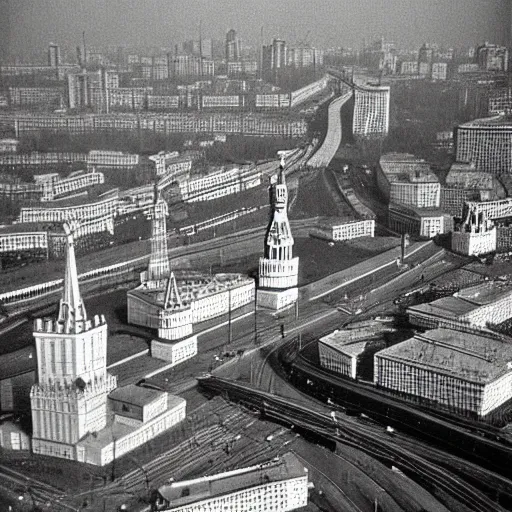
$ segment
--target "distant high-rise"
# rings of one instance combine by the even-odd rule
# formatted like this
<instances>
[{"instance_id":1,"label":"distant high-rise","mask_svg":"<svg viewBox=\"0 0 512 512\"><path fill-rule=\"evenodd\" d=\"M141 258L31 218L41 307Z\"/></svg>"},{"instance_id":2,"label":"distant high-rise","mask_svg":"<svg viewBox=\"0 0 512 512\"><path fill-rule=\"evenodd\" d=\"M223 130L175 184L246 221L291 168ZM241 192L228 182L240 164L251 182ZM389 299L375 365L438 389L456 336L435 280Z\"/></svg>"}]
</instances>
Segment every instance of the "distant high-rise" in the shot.
<instances>
[{"instance_id":1,"label":"distant high-rise","mask_svg":"<svg viewBox=\"0 0 512 512\"><path fill-rule=\"evenodd\" d=\"M287 56L286 58L287 53L286 42L280 39L274 39L272 44L273 48L273 68L276 69L284 68L286 66Z\"/></svg>"},{"instance_id":2,"label":"distant high-rise","mask_svg":"<svg viewBox=\"0 0 512 512\"><path fill-rule=\"evenodd\" d=\"M235 61L239 61L241 58L241 42L237 35L235 30L232 29L227 32L226 36L225 51L225 57L227 62Z\"/></svg>"},{"instance_id":3,"label":"distant high-rise","mask_svg":"<svg viewBox=\"0 0 512 512\"><path fill-rule=\"evenodd\" d=\"M55 67L55 68L59 67L61 63L61 59L60 48L59 46L53 43L50 43L48 51L48 65L51 67Z\"/></svg>"}]
</instances>

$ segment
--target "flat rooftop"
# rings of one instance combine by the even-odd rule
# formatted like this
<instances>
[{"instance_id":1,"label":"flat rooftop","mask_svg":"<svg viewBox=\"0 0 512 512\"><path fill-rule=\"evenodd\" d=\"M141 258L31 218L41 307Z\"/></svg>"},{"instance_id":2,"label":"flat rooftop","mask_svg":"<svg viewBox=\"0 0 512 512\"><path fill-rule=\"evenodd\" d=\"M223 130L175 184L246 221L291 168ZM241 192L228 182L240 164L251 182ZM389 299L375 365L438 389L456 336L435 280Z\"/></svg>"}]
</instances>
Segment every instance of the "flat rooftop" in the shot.
<instances>
[{"instance_id":1,"label":"flat rooftop","mask_svg":"<svg viewBox=\"0 0 512 512\"><path fill-rule=\"evenodd\" d=\"M165 392L149 388L138 386L134 384L129 384L117 388L108 395L110 399L127 403L141 407L147 405L161 397Z\"/></svg>"},{"instance_id":2,"label":"flat rooftop","mask_svg":"<svg viewBox=\"0 0 512 512\"><path fill-rule=\"evenodd\" d=\"M507 295L512 293L512 286L505 282L495 281L488 281L466 288L457 292L452 296L444 297L427 304L421 304L412 306L407 310L415 312L420 312L446 318L460 317L480 307L491 303Z\"/></svg>"},{"instance_id":3,"label":"flat rooftop","mask_svg":"<svg viewBox=\"0 0 512 512\"><path fill-rule=\"evenodd\" d=\"M436 372L478 383L490 383L503 375L512 371L508 367L508 363L512 361L512 344L480 335L439 328L416 335L412 338L392 346L377 353L377 356L414 365Z\"/></svg>"},{"instance_id":4,"label":"flat rooftop","mask_svg":"<svg viewBox=\"0 0 512 512\"><path fill-rule=\"evenodd\" d=\"M170 507L183 506L218 496L230 494L245 489L262 485L271 482L276 482L306 476L308 471L295 455L291 453L286 453L277 460L273 460L266 463L206 477L177 482L160 487L159 492L163 498L168 501Z\"/></svg>"},{"instance_id":5,"label":"flat rooftop","mask_svg":"<svg viewBox=\"0 0 512 512\"><path fill-rule=\"evenodd\" d=\"M350 329L336 330L329 334L319 339L319 343L323 344L350 357L356 357L364 353L369 343L382 337L384 331L382 323L377 326L367 326L355 329Z\"/></svg>"}]
</instances>

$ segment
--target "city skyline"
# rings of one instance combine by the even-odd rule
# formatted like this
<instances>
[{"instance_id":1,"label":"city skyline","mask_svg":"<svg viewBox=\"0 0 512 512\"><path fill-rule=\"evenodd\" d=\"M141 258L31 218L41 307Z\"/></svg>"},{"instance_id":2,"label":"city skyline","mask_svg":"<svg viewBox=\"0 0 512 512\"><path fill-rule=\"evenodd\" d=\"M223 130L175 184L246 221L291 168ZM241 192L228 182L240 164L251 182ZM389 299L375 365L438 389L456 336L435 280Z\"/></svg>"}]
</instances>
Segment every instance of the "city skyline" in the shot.
<instances>
[{"instance_id":1,"label":"city skyline","mask_svg":"<svg viewBox=\"0 0 512 512\"><path fill-rule=\"evenodd\" d=\"M85 3L76 1L48 0L43 5L28 0L17 2L2 0L3 24L3 57L47 45L49 41L72 48L80 43L84 30L90 45L171 46L177 42L199 36L199 25L202 20L202 36L223 40L227 31L233 27L247 43L259 44L262 26L265 41L278 36L294 44L305 39L319 47L337 46L360 47L362 42L382 35L400 45L417 46L425 41L456 47L474 45L487 40L502 44L509 40L510 28L510 4L504 0L476 0L468 10L466 0L440 1L436 5L418 0L390 0L386 3L364 0L355 8L346 1L323 0L323 8L298 0L289 0L276 5L264 0L257 2L223 0L213 3L197 0L191 3L175 2L172 11L164 0L150 0L143 4L129 0L95 0Z\"/></svg>"}]
</instances>

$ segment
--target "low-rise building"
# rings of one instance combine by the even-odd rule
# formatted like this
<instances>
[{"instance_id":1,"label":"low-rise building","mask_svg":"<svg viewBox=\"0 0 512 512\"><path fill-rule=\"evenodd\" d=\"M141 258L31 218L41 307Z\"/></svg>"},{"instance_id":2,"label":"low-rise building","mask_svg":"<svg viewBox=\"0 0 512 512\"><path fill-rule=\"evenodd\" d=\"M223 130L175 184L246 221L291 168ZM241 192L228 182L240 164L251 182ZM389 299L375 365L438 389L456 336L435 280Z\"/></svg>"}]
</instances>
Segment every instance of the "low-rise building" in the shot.
<instances>
[{"instance_id":1,"label":"low-rise building","mask_svg":"<svg viewBox=\"0 0 512 512\"><path fill-rule=\"evenodd\" d=\"M370 325L360 328L336 330L318 340L318 347L320 363L321 366L351 379L357 379L361 374L361 367L367 362L366 366L372 366L373 354L385 347L385 342L382 336L382 324L375 323L379 325Z\"/></svg>"},{"instance_id":2,"label":"low-rise building","mask_svg":"<svg viewBox=\"0 0 512 512\"><path fill-rule=\"evenodd\" d=\"M427 238L432 238L439 234L448 233L453 230L453 217L436 208L416 208L416 207L390 203L388 211L388 224L390 229L401 234L410 234L416 236Z\"/></svg>"},{"instance_id":3,"label":"low-rise building","mask_svg":"<svg viewBox=\"0 0 512 512\"><path fill-rule=\"evenodd\" d=\"M313 235L332 241L338 241L349 240L361 237L373 237L375 230L375 220L371 219L359 220L355 219L329 218L320 221L317 228L312 231Z\"/></svg>"},{"instance_id":4,"label":"low-rise building","mask_svg":"<svg viewBox=\"0 0 512 512\"><path fill-rule=\"evenodd\" d=\"M505 341L483 335L440 328L416 335L410 339L392 346L375 354L374 382L376 386L398 394L403 397L448 409L455 412L476 417L485 416L512 397L512 345Z\"/></svg>"},{"instance_id":5,"label":"low-rise building","mask_svg":"<svg viewBox=\"0 0 512 512\"><path fill-rule=\"evenodd\" d=\"M294 454L286 453L277 460L213 475L164 485L159 488L154 500L152 509L156 511L177 512L239 512L245 510L256 512L285 512L295 510L306 506L308 501L308 471Z\"/></svg>"}]
</instances>

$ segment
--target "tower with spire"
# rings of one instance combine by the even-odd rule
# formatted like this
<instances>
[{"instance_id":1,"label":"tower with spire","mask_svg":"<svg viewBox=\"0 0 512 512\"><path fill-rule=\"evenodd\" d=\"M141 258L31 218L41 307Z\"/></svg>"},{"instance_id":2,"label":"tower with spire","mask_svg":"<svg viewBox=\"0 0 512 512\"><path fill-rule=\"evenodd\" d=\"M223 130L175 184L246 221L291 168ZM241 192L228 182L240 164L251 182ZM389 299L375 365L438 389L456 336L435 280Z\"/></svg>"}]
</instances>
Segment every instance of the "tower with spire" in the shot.
<instances>
[{"instance_id":1,"label":"tower with spire","mask_svg":"<svg viewBox=\"0 0 512 512\"><path fill-rule=\"evenodd\" d=\"M74 223L64 224L67 239L66 246L67 251L64 284L57 320L39 318L34 321L34 334L37 357L37 382L30 391L33 429L32 447L35 453L77 460L83 460L76 445L88 432L98 432L107 425L107 394L117 387L116 378L107 372L107 325L104 316L95 315L93 319L88 318L79 290L74 245L73 232L76 227Z\"/></svg>"},{"instance_id":2,"label":"tower with spire","mask_svg":"<svg viewBox=\"0 0 512 512\"><path fill-rule=\"evenodd\" d=\"M168 214L168 209L166 201L160 196L158 191L155 186L155 202L149 213L149 217L152 221L151 251L148 270L142 273L141 277L141 281L151 287L157 287L164 286L170 275L170 265L168 255L166 221Z\"/></svg>"},{"instance_id":3,"label":"tower with spire","mask_svg":"<svg viewBox=\"0 0 512 512\"><path fill-rule=\"evenodd\" d=\"M287 214L288 198L288 193L284 175L285 161L282 155L277 181L273 188L272 200L273 204L272 218L266 234L264 256L259 259L259 284L257 292L257 302L259 306L275 309L280 309L297 301L298 293L298 277L299 257L293 257L293 248L294 242Z\"/></svg>"},{"instance_id":4,"label":"tower with spire","mask_svg":"<svg viewBox=\"0 0 512 512\"><path fill-rule=\"evenodd\" d=\"M197 335L193 333L193 314L190 302L185 302L181 297L174 273L172 271L168 280L163 303L163 307L159 312L158 335L159 339L151 341L151 355L157 358L169 361L174 365L178 364L187 359L191 358L197 354Z\"/></svg>"}]
</instances>

